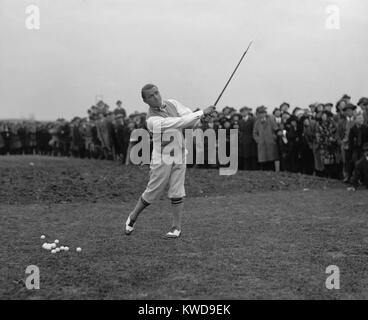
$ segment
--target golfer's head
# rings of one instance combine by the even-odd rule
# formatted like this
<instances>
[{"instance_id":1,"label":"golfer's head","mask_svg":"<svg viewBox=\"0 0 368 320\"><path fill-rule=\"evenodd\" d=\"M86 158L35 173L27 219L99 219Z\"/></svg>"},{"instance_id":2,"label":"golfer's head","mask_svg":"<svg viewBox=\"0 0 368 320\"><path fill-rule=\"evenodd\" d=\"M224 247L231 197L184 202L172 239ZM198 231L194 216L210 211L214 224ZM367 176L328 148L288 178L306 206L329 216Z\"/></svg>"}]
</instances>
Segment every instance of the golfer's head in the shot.
<instances>
[{"instance_id":1,"label":"golfer's head","mask_svg":"<svg viewBox=\"0 0 368 320\"><path fill-rule=\"evenodd\" d=\"M162 99L159 91L157 87L158 86L156 86L152 84L147 84L142 88L141 93L143 101L151 107L161 107L162 105Z\"/></svg>"}]
</instances>

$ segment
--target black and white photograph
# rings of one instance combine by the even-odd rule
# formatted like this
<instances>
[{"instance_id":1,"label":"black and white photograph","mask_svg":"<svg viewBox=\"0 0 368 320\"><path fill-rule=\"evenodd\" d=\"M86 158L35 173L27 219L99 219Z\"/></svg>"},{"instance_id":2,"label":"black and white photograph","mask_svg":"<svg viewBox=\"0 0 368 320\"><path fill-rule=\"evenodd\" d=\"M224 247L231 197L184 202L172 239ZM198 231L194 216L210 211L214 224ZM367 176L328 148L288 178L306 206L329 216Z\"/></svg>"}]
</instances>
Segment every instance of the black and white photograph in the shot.
<instances>
[{"instance_id":1,"label":"black and white photograph","mask_svg":"<svg viewBox=\"0 0 368 320\"><path fill-rule=\"evenodd\" d=\"M242 300L368 300L368 2L364 0L21 0L0 0L0 300L120 300L131 311L132 319L173 318L213 315L235 318L235 302Z\"/></svg>"}]
</instances>

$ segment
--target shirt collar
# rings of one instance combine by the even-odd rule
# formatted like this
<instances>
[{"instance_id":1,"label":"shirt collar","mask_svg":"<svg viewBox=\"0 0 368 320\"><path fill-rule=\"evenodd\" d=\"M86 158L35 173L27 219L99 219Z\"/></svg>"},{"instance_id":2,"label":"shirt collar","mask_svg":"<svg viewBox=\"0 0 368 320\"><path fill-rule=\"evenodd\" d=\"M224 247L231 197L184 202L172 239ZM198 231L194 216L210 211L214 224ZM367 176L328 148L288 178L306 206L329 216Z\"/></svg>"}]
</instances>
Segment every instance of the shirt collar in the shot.
<instances>
[{"instance_id":1,"label":"shirt collar","mask_svg":"<svg viewBox=\"0 0 368 320\"><path fill-rule=\"evenodd\" d=\"M153 107L154 109L159 110L161 111L166 110L166 106L167 106L165 102L163 101L161 106L159 107Z\"/></svg>"}]
</instances>

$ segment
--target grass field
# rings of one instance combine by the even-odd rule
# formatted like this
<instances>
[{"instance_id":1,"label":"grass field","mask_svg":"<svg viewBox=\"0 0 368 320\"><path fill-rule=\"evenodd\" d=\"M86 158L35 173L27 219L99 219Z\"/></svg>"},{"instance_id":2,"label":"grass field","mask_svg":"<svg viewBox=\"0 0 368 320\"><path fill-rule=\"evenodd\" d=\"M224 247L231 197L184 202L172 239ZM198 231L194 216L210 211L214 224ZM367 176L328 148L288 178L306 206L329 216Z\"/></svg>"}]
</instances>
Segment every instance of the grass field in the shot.
<instances>
[{"instance_id":1,"label":"grass field","mask_svg":"<svg viewBox=\"0 0 368 320\"><path fill-rule=\"evenodd\" d=\"M293 188L288 190L245 192L240 190L221 196L221 184L214 194L187 198L185 204L185 218L182 238L175 240L166 240L161 237L170 227L170 209L168 201L163 199L150 207L142 215L133 234L128 237L123 234L123 225L128 212L134 204L133 197L124 201L104 199L93 203L89 201L74 201L70 203L54 203L47 201L37 201L6 203L0 205L1 230L0 281L0 299L368 299L368 293L368 196L367 190L349 194L341 184L333 188L319 188L317 183L312 189ZM26 277L25 270L28 265L37 265L40 269L40 290L26 290L24 283ZM53 255L42 248L41 234L45 234L49 242L59 238L61 243L69 246L71 251ZM337 265L340 269L340 290L328 290L325 286L327 275L325 271L328 265ZM29 159L17 158L0 160L0 168L15 168L19 171L26 170ZM203 171L193 168L202 175L218 174L214 171ZM47 159L47 165L51 167L60 160ZM78 160L78 164L83 168L87 160ZM74 251L77 246L83 247L81 254ZM189 181L193 171L188 174ZM243 172L238 175L248 176Z\"/></svg>"}]
</instances>

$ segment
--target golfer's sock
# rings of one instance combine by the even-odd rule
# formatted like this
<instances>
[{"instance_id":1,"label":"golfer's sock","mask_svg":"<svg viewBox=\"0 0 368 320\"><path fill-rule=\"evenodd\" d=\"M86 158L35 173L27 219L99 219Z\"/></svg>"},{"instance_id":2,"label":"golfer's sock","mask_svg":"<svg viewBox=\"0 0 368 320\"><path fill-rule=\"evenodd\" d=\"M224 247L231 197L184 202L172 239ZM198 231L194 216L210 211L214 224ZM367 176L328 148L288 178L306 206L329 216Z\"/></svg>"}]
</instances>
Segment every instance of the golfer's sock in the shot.
<instances>
[{"instance_id":1,"label":"golfer's sock","mask_svg":"<svg viewBox=\"0 0 368 320\"><path fill-rule=\"evenodd\" d=\"M182 198L172 198L171 201L172 206L173 222L172 227L174 227L178 229L179 230L181 230L181 226L183 207L184 203Z\"/></svg>"},{"instance_id":2,"label":"golfer's sock","mask_svg":"<svg viewBox=\"0 0 368 320\"><path fill-rule=\"evenodd\" d=\"M132 212L131 212L129 216L131 221L130 226L134 226L133 225L137 219L139 215L146 207L150 205L150 203L149 203L143 199L142 195L139 200L137 202L135 207Z\"/></svg>"}]
</instances>

